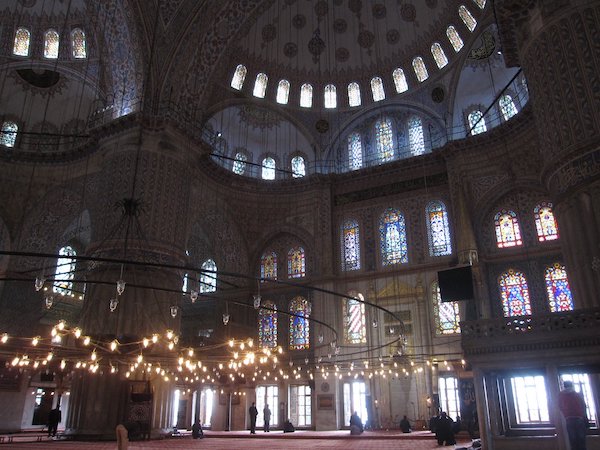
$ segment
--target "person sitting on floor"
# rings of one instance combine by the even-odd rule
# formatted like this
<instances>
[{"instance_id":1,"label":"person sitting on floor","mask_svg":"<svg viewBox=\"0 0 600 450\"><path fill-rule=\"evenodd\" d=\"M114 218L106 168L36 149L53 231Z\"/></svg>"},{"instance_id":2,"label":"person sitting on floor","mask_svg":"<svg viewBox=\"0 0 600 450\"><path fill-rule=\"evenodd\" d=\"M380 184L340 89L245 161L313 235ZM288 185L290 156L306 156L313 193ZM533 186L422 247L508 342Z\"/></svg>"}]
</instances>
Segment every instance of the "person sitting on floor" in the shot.
<instances>
[{"instance_id":1,"label":"person sitting on floor","mask_svg":"<svg viewBox=\"0 0 600 450\"><path fill-rule=\"evenodd\" d=\"M442 412L438 419L437 423L436 432L436 438L439 445L444 445L448 446L456 444L453 428L454 423L452 419L444 412Z\"/></svg>"},{"instance_id":2,"label":"person sitting on floor","mask_svg":"<svg viewBox=\"0 0 600 450\"><path fill-rule=\"evenodd\" d=\"M192 435L193 439L200 439L204 437L203 433L202 426L199 419L197 419L195 423L192 426Z\"/></svg>"},{"instance_id":3,"label":"person sitting on floor","mask_svg":"<svg viewBox=\"0 0 600 450\"><path fill-rule=\"evenodd\" d=\"M410 423L406 415L404 415L402 420L400 422L399 427L400 425L400 430L404 433L409 433L412 431L411 428Z\"/></svg>"},{"instance_id":4,"label":"person sitting on floor","mask_svg":"<svg viewBox=\"0 0 600 450\"><path fill-rule=\"evenodd\" d=\"M356 411L354 411L350 418L350 427L351 435L358 435L363 433L364 429L362 422Z\"/></svg>"}]
</instances>

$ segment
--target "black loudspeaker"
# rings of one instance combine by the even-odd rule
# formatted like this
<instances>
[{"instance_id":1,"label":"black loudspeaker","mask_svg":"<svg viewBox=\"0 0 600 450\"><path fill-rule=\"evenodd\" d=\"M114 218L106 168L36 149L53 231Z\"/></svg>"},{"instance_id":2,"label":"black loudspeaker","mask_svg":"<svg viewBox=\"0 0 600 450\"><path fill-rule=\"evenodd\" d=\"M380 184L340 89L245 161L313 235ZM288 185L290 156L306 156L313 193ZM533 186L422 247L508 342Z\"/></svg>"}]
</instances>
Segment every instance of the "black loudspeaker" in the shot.
<instances>
[{"instance_id":1,"label":"black loudspeaker","mask_svg":"<svg viewBox=\"0 0 600 450\"><path fill-rule=\"evenodd\" d=\"M466 266L449 270L439 271L438 274L438 283L442 302L446 302L466 300L474 300L474 293L471 266Z\"/></svg>"}]
</instances>

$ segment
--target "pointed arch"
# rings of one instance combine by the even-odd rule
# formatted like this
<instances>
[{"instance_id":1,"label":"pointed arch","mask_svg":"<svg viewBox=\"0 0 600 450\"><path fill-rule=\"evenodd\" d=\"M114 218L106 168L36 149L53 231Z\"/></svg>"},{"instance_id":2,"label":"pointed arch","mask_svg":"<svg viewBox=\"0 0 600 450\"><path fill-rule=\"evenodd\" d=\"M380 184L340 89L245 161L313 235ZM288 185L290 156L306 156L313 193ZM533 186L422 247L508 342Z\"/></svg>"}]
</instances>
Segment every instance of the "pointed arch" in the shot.
<instances>
[{"instance_id":1,"label":"pointed arch","mask_svg":"<svg viewBox=\"0 0 600 450\"><path fill-rule=\"evenodd\" d=\"M59 55L59 44L60 40L59 33L53 29L48 29L44 34L44 57L50 59L57 59Z\"/></svg>"},{"instance_id":2,"label":"pointed arch","mask_svg":"<svg viewBox=\"0 0 600 450\"><path fill-rule=\"evenodd\" d=\"M510 210L502 210L496 214L494 219L497 244L498 248L502 248L513 247L522 245L522 242L520 228L516 213Z\"/></svg>"},{"instance_id":3,"label":"pointed arch","mask_svg":"<svg viewBox=\"0 0 600 450\"><path fill-rule=\"evenodd\" d=\"M73 58L78 59L83 59L87 58L87 45L85 32L80 28L76 28L71 31L71 40L72 54Z\"/></svg>"},{"instance_id":4,"label":"pointed arch","mask_svg":"<svg viewBox=\"0 0 600 450\"><path fill-rule=\"evenodd\" d=\"M288 278L304 278L306 275L306 271L305 252L303 247L299 246L290 249L287 256L288 260Z\"/></svg>"},{"instance_id":5,"label":"pointed arch","mask_svg":"<svg viewBox=\"0 0 600 450\"><path fill-rule=\"evenodd\" d=\"M504 317L511 317L516 316L531 315L531 306L527 281L523 273L510 269L501 275L498 280L502 302L502 305Z\"/></svg>"},{"instance_id":6,"label":"pointed arch","mask_svg":"<svg viewBox=\"0 0 600 450\"><path fill-rule=\"evenodd\" d=\"M349 344L366 344L367 340L366 335L366 319L364 297L361 293L355 291L351 291L346 295L352 298L346 298L344 304L343 312L344 324L344 334L345 342Z\"/></svg>"},{"instance_id":7,"label":"pointed arch","mask_svg":"<svg viewBox=\"0 0 600 450\"><path fill-rule=\"evenodd\" d=\"M450 255L452 252L452 248L450 236L448 214L446 206L442 201L437 200L429 203L426 207L426 213L429 247L430 257Z\"/></svg>"},{"instance_id":8,"label":"pointed arch","mask_svg":"<svg viewBox=\"0 0 600 450\"><path fill-rule=\"evenodd\" d=\"M408 263L408 253L405 221L404 216L400 211L389 207L380 217L379 226L380 239L381 259L382 266L386 266L403 263Z\"/></svg>"},{"instance_id":9,"label":"pointed arch","mask_svg":"<svg viewBox=\"0 0 600 450\"><path fill-rule=\"evenodd\" d=\"M559 239L558 226L553 213L553 205L549 202L543 202L535 206L534 211L534 216L538 240L541 242Z\"/></svg>"},{"instance_id":10,"label":"pointed arch","mask_svg":"<svg viewBox=\"0 0 600 450\"><path fill-rule=\"evenodd\" d=\"M311 313L311 304L303 297L297 295L290 303L289 312L290 310L289 337L289 346L290 350L300 350L309 349L310 345L310 326L309 317Z\"/></svg>"},{"instance_id":11,"label":"pointed arch","mask_svg":"<svg viewBox=\"0 0 600 450\"><path fill-rule=\"evenodd\" d=\"M275 251L266 251L261 257L260 269L261 273L261 278L270 279L277 280L277 271L278 267L277 255Z\"/></svg>"},{"instance_id":12,"label":"pointed arch","mask_svg":"<svg viewBox=\"0 0 600 450\"><path fill-rule=\"evenodd\" d=\"M245 66L241 64L239 64L236 68L236 69L232 78L231 85L232 88L237 90L241 90L243 86L247 72L247 70Z\"/></svg>"},{"instance_id":13,"label":"pointed arch","mask_svg":"<svg viewBox=\"0 0 600 450\"><path fill-rule=\"evenodd\" d=\"M259 346L262 348L273 348L277 346L277 324L278 320L277 313L277 306L271 301L267 301L263 303L258 315L258 324Z\"/></svg>"},{"instance_id":14,"label":"pointed arch","mask_svg":"<svg viewBox=\"0 0 600 450\"><path fill-rule=\"evenodd\" d=\"M557 312L570 311L574 309L574 305L570 287L565 266L557 262L550 266L547 266L545 272L545 283L549 307L551 312Z\"/></svg>"}]
</instances>

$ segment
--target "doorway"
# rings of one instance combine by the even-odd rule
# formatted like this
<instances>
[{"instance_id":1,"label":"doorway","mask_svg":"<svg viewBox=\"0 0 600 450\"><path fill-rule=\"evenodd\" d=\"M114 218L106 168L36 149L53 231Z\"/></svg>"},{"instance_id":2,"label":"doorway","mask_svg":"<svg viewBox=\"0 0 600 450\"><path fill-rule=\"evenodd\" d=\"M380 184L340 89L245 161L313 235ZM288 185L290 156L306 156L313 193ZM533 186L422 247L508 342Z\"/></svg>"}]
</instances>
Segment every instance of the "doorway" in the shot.
<instances>
[{"instance_id":1,"label":"doorway","mask_svg":"<svg viewBox=\"0 0 600 450\"><path fill-rule=\"evenodd\" d=\"M354 381L350 382L345 382L343 385L344 421L341 428L349 428L350 417L355 410L363 423L366 424L369 418L368 415L366 393L366 385L364 381Z\"/></svg>"},{"instance_id":2,"label":"doorway","mask_svg":"<svg viewBox=\"0 0 600 450\"><path fill-rule=\"evenodd\" d=\"M258 386L256 390L256 406L258 410L258 415L256 423L257 427L264 427L264 416L263 411L266 404L268 404L271 411L270 427L279 427L279 404L278 385L269 385L267 386Z\"/></svg>"}]
</instances>

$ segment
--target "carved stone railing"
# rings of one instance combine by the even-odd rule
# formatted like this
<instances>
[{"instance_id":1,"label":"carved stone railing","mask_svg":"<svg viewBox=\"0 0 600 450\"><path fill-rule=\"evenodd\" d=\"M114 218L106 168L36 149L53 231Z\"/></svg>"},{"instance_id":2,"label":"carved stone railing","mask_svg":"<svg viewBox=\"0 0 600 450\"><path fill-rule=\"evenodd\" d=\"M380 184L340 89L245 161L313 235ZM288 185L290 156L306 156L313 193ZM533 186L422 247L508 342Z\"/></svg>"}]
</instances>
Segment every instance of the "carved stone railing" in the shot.
<instances>
[{"instance_id":1,"label":"carved stone railing","mask_svg":"<svg viewBox=\"0 0 600 450\"><path fill-rule=\"evenodd\" d=\"M461 325L462 345L466 354L482 353L515 350L521 347L530 347L538 345L546 346L550 345L565 346L566 338L572 343L584 341L588 344L593 344L597 339L600 343L600 335L597 331L600 326L600 308L557 313L539 314L531 316L522 316L506 318L499 318L462 322Z\"/></svg>"}]
</instances>

